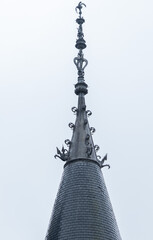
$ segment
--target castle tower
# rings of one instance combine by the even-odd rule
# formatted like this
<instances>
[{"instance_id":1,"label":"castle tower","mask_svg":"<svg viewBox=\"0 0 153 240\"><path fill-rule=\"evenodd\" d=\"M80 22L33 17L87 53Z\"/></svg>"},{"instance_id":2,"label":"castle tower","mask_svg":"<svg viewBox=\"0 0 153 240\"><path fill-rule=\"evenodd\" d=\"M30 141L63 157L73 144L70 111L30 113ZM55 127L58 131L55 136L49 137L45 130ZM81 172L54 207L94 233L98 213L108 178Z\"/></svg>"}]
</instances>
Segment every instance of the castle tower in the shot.
<instances>
[{"instance_id":1,"label":"castle tower","mask_svg":"<svg viewBox=\"0 0 153 240\"><path fill-rule=\"evenodd\" d=\"M85 100L85 96L88 92L88 86L84 79L84 70L88 63L88 61L84 58L83 51L86 47L86 41L84 40L83 27L82 27L85 21L82 15L82 8L86 5L80 2L76 8L76 11L80 14L76 21L79 26L76 44L75 46L78 50L78 56L74 58L74 62L77 68L78 74L78 80L75 86L75 93L78 97L78 106L72 108L73 113L76 114L76 119L75 124L71 123L68 125L73 131L72 140L65 140L65 144L68 146L66 150L63 146L61 152L57 147L57 154L54 156L59 158L65 162L64 166L64 170L61 182L54 206L47 234L46 240L115 240L121 240L120 235L111 204L104 180L102 172L103 167L109 167L109 165L104 162L108 159L106 154L101 161L101 157L96 154L99 149L99 146L94 144L92 136L95 131L95 128L89 126L88 117L92 114L90 110L87 110Z\"/></svg>"}]
</instances>

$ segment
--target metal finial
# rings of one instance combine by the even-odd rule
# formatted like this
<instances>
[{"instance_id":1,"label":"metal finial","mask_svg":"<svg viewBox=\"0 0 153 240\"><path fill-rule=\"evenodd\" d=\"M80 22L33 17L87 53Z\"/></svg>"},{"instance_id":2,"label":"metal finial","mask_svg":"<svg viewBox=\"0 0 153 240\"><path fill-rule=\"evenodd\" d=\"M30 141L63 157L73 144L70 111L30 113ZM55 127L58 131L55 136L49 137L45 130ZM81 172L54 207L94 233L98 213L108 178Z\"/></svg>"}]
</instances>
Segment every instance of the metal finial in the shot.
<instances>
[{"instance_id":1,"label":"metal finial","mask_svg":"<svg viewBox=\"0 0 153 240\"><path fill-rule=\"evenodd\" d=\"M76 12L78 12L77 10L79 9L79 18L76 19L76 21L79 25L78 32L77 36L78 38L76 42L76 45L75 45L77 49L82 49L82 50L86 48L86 43L84 39L84 37L82 25L85 21L83 17L82 16L82 10L83 6L87 6L83 3L81 1L76 8Z\"/></svg>"},{"instance_id":2,"label":"metal finial","mask_svg":"<svg viewBox=\"0 0 153 240\"><path fill-rule=\"evenodd\" d=\"M80 17L79 15L80 19L82 16L81 17L82 13L82 9L84 5L86 8L86 5L84 3L80 2L79 3L77 7L76 6L76 11L77 13L79 9L79 13Z\"/></svg>"},{"instance_id":3,"label":"metal finial","mask_svg":"<svg viewBox=\"0 0 153 240\"><path fill-rule=\"evenodd\" d=\"M77 95L81 92L85 94L87 94L87 84L85 84L84 79L84 70L88 64L88 61L84 58L83 49L87 48L86 47L86 41L84 39L83 27L82 26L85 21L83 17L82 16L82 9L84 5L86 7L85 3L79 2L78 6L76 8L76 12L80 13L79 14L79 18L76 19L76 23L77 22L79 26L78 31L76 43L75 47L79 50L78 55L78 56L74 58L74 62L77 68L78 72L78 82L75 86L76 88L75 92Z\"/></svg>"}]
</instances>

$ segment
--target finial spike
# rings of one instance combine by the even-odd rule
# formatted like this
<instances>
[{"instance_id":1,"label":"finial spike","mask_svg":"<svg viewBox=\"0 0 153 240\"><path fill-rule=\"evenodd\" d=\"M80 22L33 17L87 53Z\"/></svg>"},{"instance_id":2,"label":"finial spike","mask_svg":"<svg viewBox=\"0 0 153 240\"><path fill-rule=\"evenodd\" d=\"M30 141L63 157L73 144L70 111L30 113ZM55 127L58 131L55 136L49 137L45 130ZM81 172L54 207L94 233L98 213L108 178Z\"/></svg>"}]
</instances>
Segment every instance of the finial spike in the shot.
<instances>
[{"instance_id":1,"label":"finial spike","mask_svg":"<svg viewBox=\"0 0 153 240\"><path fill-rule=\"evenodd\" d=\"M86 47L86 41L84 40L84 36L82 24L85 22L84 18L82 16L82 9L84 5L86 7L85 3L79 2L78 6L76 8L76 12L80 13L79 14L79 18L76 19L76 21L79 25L77 37L79 38L76 40L76 44L75 47L79 50L78 55L78 56L74 58L74 62L77 68L78 72L78 84L76 84L76 89L75 93L78 94L80 93L80 91L84 93L85 94L87 94L87 86L84 82L84 70L88 64L88 61L84 58L83 49L87 48ZM80 83L83 85L78 85Z\"/></svg>"}]
</instances>

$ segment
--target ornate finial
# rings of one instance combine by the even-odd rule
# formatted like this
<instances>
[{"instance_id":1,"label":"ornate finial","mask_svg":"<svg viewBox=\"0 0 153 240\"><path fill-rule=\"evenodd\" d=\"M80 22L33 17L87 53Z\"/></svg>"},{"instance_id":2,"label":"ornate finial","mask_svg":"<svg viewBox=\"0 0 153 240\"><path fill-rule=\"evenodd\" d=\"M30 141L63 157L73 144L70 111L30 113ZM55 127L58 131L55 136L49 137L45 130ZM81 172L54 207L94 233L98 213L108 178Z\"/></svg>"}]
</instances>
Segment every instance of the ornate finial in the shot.
<instances>
[{"instance_id":1,"label":"ornate finial","mask_svg":"<svg viewBox=\"0 0 153 240\"><path fill-rule=\"evenodd\" d=\"M79 50L78 56L74 58L74 62L77 68L78 72L78 82L75 86L76 88L75 92L78 96L79 93L81 93L87 94L87 85L84 81L84 70L88 64L88 61L84 58L83 49L87 48L86 47L86 40L85 42L84 37L82 25L85 21L83 17L82 16L82 9L84 5L86 7L85 3L79 2L78 6L76 8L76 12L80 13L79 14L79 18L76 19L76 21L79 25L76 43L75 47Z\"/></svg>"},{"instance_id":2,"label":"ornate finial","mask_svg":"<svg viewBox=\"0 0 153 240\"><path fill-rule=\"evenodd\" d=\"M79 18L76 19L76 21L79 25L78 32L78 36L77 34L78 38L76 42L76 45L75 45L77 49L81 49L82 50L86 48L86 44L84 38L83 40L84 36L82 26L82 25L85 21L83 17L82 16L82 10L83 6L87 7L86 6L84 3L80 2L76 8L76 13L79 8Z\"/></svg>"}]
</instances>

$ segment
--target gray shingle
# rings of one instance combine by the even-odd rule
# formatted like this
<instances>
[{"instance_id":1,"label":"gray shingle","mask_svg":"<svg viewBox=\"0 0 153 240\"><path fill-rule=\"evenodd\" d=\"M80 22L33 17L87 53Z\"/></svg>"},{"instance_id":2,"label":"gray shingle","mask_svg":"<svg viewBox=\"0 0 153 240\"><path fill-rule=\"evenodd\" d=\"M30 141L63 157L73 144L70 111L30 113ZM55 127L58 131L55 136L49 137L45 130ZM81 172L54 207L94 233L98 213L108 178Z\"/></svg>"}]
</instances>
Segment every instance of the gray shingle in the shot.
<instances>
[{"instance_id":1,"label":"gray shingle","mask_svg":"<svg viewBox=\"0 0 153 240\"><path fill-rule=\"evenodd\" d=\"M55 203L46 239L49 240L78 240L82 239L103 240L121 240L118 228L113 211L110 201L101 170L99 166L93 162L87 161L82 160L70 163L65 167L62 179Z\"/></svg>"}]
</instances>

